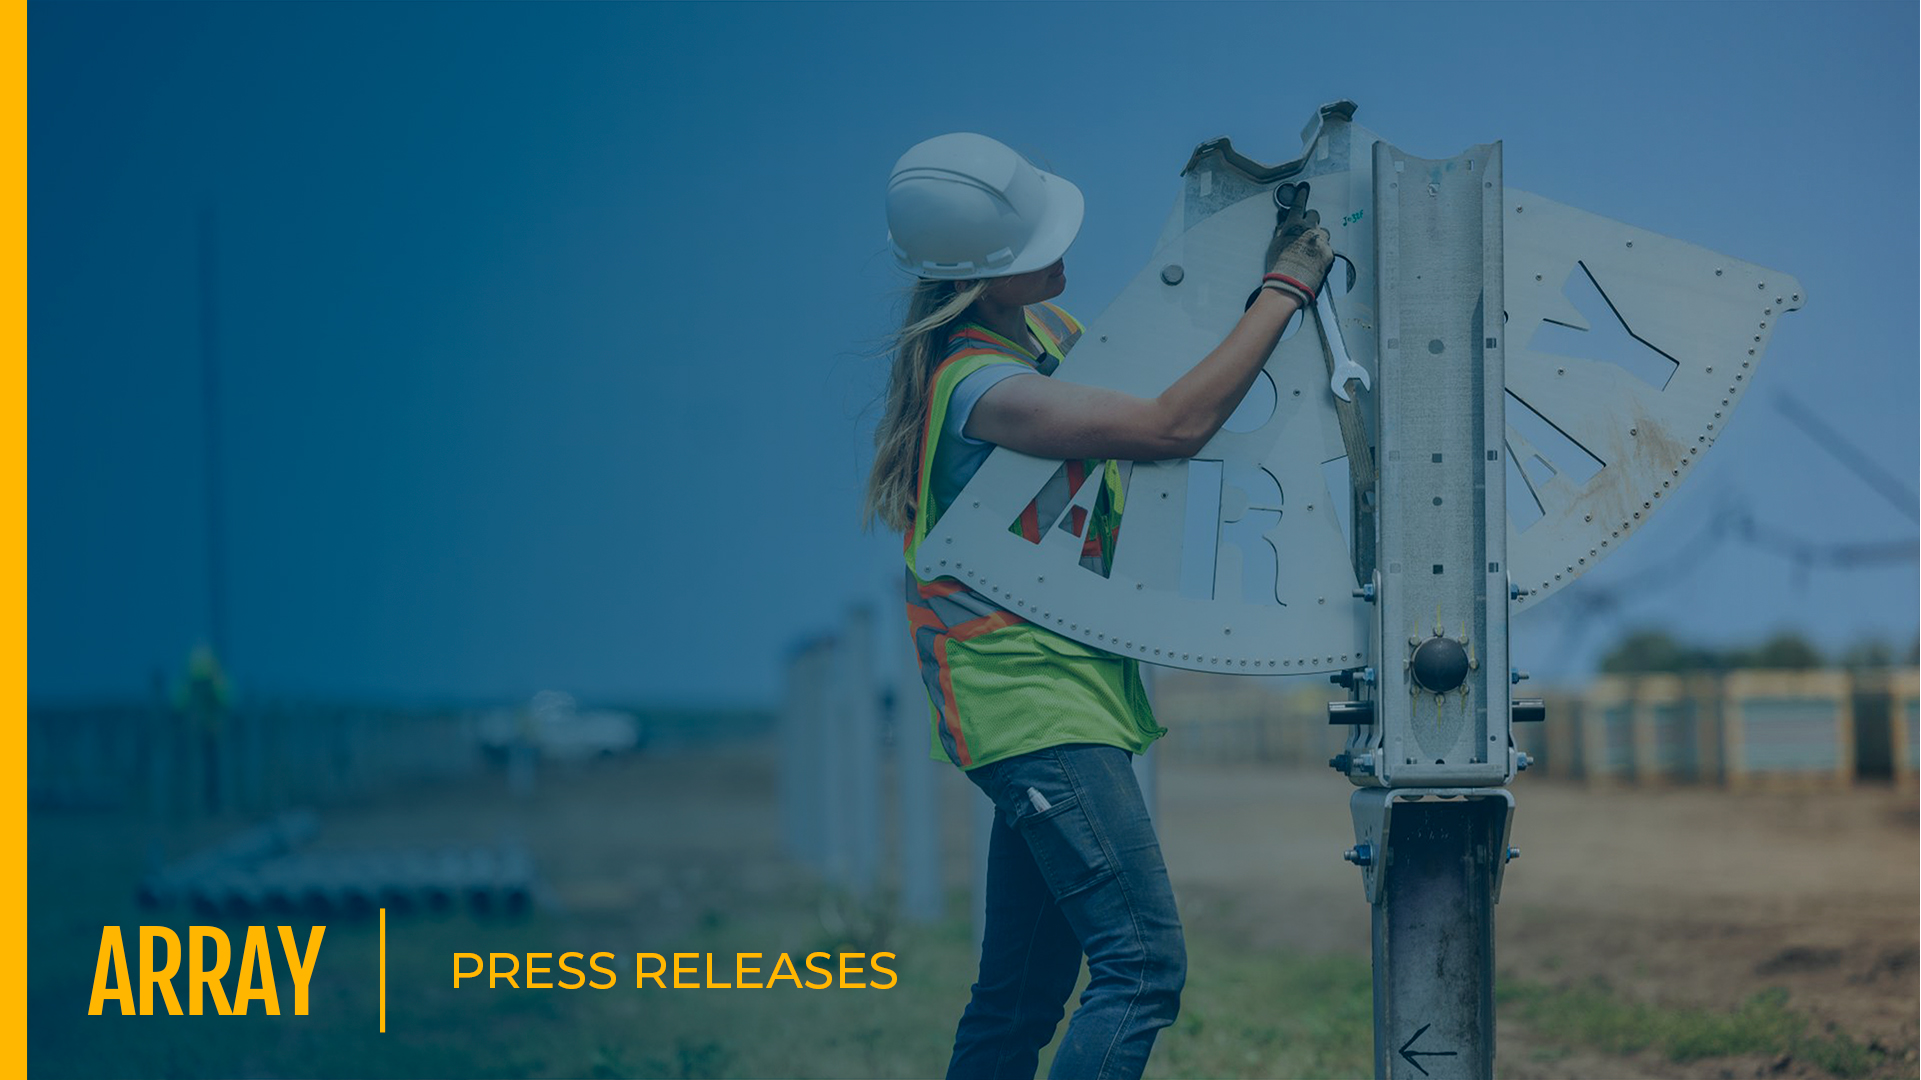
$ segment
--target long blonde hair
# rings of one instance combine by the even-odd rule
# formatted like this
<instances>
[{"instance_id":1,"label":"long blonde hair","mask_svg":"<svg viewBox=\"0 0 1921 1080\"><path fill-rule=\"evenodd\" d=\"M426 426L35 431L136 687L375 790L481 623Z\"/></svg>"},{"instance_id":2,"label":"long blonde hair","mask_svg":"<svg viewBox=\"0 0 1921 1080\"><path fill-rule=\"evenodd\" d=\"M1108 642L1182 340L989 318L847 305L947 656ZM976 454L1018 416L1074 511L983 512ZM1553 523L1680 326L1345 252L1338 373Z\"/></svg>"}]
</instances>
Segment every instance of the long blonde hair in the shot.
<instances>
[{"instance_id":1,"label":"long blonde hair","mask_svg":"<svg viewBox=\"0 0 1921 1080\"><path fill-rule=\"evenodd\" d=\"M866 490L862 516L862 528L871 529L876 518L892 530L904 532L912 528L918 495L919 472L934 373L945 356L953 322L972 305L990 283L986 278L965 283L922 278L911 288L902 326L891 346L892 365L883 412L874 434L876 453Z\"/></svg>"}]
</instances>

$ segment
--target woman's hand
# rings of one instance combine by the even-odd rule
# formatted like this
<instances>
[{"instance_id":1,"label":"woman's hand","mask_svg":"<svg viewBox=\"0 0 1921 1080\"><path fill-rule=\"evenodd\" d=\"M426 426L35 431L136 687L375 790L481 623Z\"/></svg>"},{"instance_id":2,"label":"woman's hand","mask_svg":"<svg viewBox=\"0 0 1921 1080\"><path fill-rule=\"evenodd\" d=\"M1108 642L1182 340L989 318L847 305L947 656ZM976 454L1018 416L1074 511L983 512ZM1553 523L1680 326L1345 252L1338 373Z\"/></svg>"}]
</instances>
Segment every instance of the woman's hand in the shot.
<instances>
[{"instance_id":1,"label":"woman's hand","mask_svg":"<svg viewBox=\"0 0 1921 1080\"><path fill-rule=\"evenodd\" d=\"M1334 257L1329 233L1325 229L1314 228L1297 238L1276 255L1263 282L1263 289L1281 291L1291 296L1302 306L1311 305L1323 284Z\"/></svg>"},{"instance_id":2,"label":"woman's hand","mask_svg":"<svg viewBox=\"0 0 1921 1080\"><path fill-rule=\"evenodd\" d=\"M1312 304L1332 263L1333 253L1329 233L1320 227L1320 217L1317 211L1307 209L1309 184L1293 185L1292 199L1278 212L1277 225L1266 254L1263 288L1280 290L1292 295L1302 307Z\"/></svg>"},{"instance_id":3,"label":"woman's hand","mask_svg":"<svg viewBox=\"0 0 1921 1080\"><path fill-rule=\"evenodd\" d=\"M1310 186L1304 182L1296 185L1283 185L1283 190L1291 186L1294 190L1291 199L1279 209L1275 230L1267 250L1264 265L1268 272L1275 272L1279 258L1285 250L1303 235L1321 225L1318 211L1307 209Z\"/></svg>"}]
</instances>

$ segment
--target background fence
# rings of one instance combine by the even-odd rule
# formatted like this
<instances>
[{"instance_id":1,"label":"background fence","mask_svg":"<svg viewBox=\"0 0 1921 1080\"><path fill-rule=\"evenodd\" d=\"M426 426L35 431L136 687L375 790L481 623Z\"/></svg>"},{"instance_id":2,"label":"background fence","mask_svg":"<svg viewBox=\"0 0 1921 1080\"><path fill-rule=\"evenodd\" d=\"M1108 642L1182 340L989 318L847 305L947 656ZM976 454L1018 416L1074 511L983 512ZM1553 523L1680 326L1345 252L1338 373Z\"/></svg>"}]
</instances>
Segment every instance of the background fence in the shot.
<instances>
[{"instance_id":1,"label":"background fence","mask_svg":"<svg viewBox=\"0 0 1921 1080\"><path fill-rule=\"evenodd\" d=\"M292 807L363 798L410 782L470 775L483 765L476 712L446 709L387 709L340 706L277 704L238 707L216 715L194 714L157 701L145 706L109 705L29 709L28 722L28 796L31 807L127 808L170 820L227 814L264 815Z\"/></svg>"},{"instance_id":2,"label":"background fence","mask_svg":"<svg viewBox=\"0 0 1921 1080\"><path fill-rule=\"evenodd\" d=\"M1524 688L1546 700L1547 720L1514 726L1516 745L1534 759L1531 773L1601 785L1718 785L1732 788L1836 786L1860 781L1916 782L1917 680L1915 670L1865 671L1741 671L1723 674L1606 676L1584 687ZM783 836L789 855L815 868L824 881L863 901L894 904L905 921L935 920L942 913L942 807L961 805L941 792L958 773L950 764L928 759L927 700L907 638L890 619L858 607L834 630L802 643L789 656L780 724ZM1323 766L1342 749L1349 729L1327 723L1326 704L1347 694L1323 682L1149 669L1149 684L1157 717L1172 733L1136 762L1151 804L1155 761L1232 762L1292 767ZM982 907L986 842L993 817L987 799L968 798L971 875L977 921Z\"/></svg>"},{"instance_id":3,"label":"background fence","mask_svg":"<svg viewBox=\"0 0 1921 1080\"><path fill-rule=\"evenodd\" d=\"M28 721L29 801L37 809L117 809L160 822L188 823L218 817L260 822L286 810L362 800L421 782L471 778L505 753L511 776L518 742L503 749L496 727L527 723L514 710L402 709L263 703L195 714L157 697L151 704L30 709ZM950 764L929 759L926 696L906 635L871 609L860 607L831 632L799 645L788 656L784 699L777 724L782 839L789 854L854 899L912 922L937 921L951 902L944 887L965 864L979 916L992 809ZM1582 687L1546 687L1547 722L1515 726L1517 744L1536 759L1533 774L1603 785L1815 788L1865 782L1917 783L1917 671L1905 669L1609 676ZM1319 768L1340 751L1348 729L1327 724L1325 706L1345 693L1318 681L1226 676L1154 669L1149 682L1158 717L1173 733L1135 763L1152 807L1156 761L1229 762ZM653 747L766 737L766 723L745 714L649 717Z\"/></svg>"}]
</instances>

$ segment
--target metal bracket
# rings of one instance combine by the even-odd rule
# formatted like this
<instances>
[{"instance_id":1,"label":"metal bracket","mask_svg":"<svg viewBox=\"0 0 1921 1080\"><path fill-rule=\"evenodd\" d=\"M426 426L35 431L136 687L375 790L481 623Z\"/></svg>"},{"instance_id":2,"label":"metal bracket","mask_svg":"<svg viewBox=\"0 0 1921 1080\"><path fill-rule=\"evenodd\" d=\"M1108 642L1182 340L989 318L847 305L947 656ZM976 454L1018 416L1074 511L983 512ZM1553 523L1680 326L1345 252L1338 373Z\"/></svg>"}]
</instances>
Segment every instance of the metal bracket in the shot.
<instances>
[{"instance_id":1,"label":"metal bracket","mask_svg":"<svg viewBox=\"0 0 1921 1080\"><path fill-rule=\"evenodd\" d=\"M1417 801L1430 798L1445 799L1494 800L1504 803L1503 823L1500 830L1500 849L1507 853L1515 802L1512 792L1505 788L1359 788L1350 796L1350 812L1354 828L1355 846L1349 853L1349 861L1357 862L1363 873L1364 891L1369 904L1378 903L1389 866L1387 855L1393 808L1396 803ZM1492 885L1493 899L1498 902L1507 857L1497 860Z\"/></svg>"},{"instance_id":2,"label":"metal bracket","mask_svg":"<svg viewBox=\"0 0 1921 1080\"><path fill-rule=\"evenodd\" d=\"M1300 158L1278 165L1265 165L1241 154L1232 147L1231 139L1225 136L1205 141L1198 145L1180 172L1183 177L1209 159L1215 159L1256 184L1271 184L1300 173L1311 155L1321 127L1329 119L1350 121L1357 107L1354 101L1342 99L1321 106L1309 120L1302 132L1302 141L1306 149Z\"/></svg>"}]
</instances>

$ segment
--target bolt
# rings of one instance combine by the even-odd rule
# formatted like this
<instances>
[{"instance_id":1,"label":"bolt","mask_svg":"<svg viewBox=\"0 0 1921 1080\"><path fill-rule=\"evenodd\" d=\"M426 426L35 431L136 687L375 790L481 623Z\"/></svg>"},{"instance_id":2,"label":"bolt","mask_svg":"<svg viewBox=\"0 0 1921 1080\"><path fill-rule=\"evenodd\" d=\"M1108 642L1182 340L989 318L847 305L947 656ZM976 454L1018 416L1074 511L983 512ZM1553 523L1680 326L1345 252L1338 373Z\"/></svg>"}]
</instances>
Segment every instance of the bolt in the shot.
<instances>
[{"instance_id":1,"label":"bolt","mask_svg":"<svg viewBox=\"0 0 1921 1080\"><path fill-rule=\"evenodd\" d=\"M1370 844L1363 843L1348 849L1343 856L1345 860L1358 866L1365 867L1371 865L1373 860L1373 850Z\"/></svg>"},{"instance_id":2,"label":"bolt","mask_svg":"<svg viewBox=\"0 0 1921 1080\"><path fill-rule=\"evenodd\" d=\"M1375 668L1369 666L1362 669L1362 679L1369 685L1375 685L1377 676Z\"/></svg>"},{"instance_id":3,"label":"bolt","mask_svg":"<svg viewBox=\"0 0 1921 1080\"><path fill-rule=\"evenodd\" d=\"M1353 590L1352 595L1356 598L1360 598L1369 602L1373 602L1376 596L1375 587L1371 582Z\"/></svg>"},{"instance_id":4,"label":"bolt","mask_svg":"<svg viewBox=\"0 0 1921 1080\"><path fill-rule=\"evenodd\" d=\"M1510 583L1510 600L1517 600L1530 594L1531 591L1520 587L1516 584Z\"/></svg>"},{"instance_id":5,"label":"bolt","mask_svg":"<svg viewBox=\"0 0 1921 1080\"><path fill-rule=\"evenodd\" d=\"M1529 675L1525 672L1518 669L1511 668L1510 675L1511 681L1511 685L1517 685L1521 682L1528 679Z\"/></svg>"},{"instance_id":6,"label":"bolt","mask_svg":"<svg viewBox=\"0 0 1921 1080\"><path fill-rule=\"evenodd\" d=\"M1517 771L1525 771L1532 763L1532 758L1526 752L1517 753L1516 760Z\"/></svg>"},{"instance_id":7,"label":"bolt","mask_svg":"<svg viewBox=\"0 0 1921 1080\"><path fill-rule=\"evenodd\" d=\"M1512 861L1521 857L1521 850L1517 847L1509 847L1507 850L1506 861Z\"/></svg>"}]
</instances>

